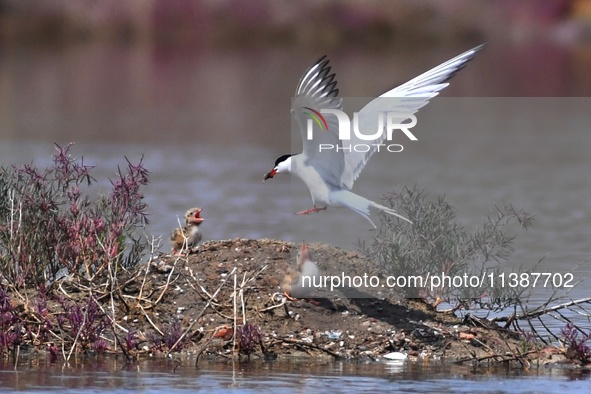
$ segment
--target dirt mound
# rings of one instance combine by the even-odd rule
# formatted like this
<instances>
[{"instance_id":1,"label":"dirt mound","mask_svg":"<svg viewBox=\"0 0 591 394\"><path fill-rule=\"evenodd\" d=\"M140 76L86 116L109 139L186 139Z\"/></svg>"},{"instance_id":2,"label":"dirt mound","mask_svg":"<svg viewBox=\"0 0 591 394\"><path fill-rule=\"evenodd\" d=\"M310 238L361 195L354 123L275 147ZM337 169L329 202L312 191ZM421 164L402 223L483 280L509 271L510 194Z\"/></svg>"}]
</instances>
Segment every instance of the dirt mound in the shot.
<instances>
[{"instance_id":1,"label":"dirt mound","mask_svg":"<svg viewBox=\"0 0 591 394\"><path fill-rule=\"evenodd\" d=\"M65 277L42 290L11 291L4 307L14 319L13 342L21 348L48 349L52 360L81 353L123 353L130 359L144 355L164 355L177 354L215 360L242 357L270 359L295 358L366 360L391 359L411 359L457 361L514 362L522 367L534 362L562 362L565 358L561 349L544 347L525 338L519 334L466 314L462 321L450 312L439 311L423 300L402 298L394 289L341 286L331 292L322 289L298 298L287 297L281 288L287 274L293 274L299 245L275 240L236 239L204 242L186 255L162 255L131 270L118 270L102 285L87 283L80 277ZM309 251L322 275L380 275L372 271L372 264L357 253L321 244L309 244ZM26 333L17 344L18 332Z\"/></svg>"},{"instance_id":2,"label":"dirt mound","mask_svg":"<svg viewBox=\"0 0 591 394\"><path fill-rule=\"evenodd\" d=\"M238 352L253 357L278 358L302 356L320 358L324 356L349 359L377 359L386 354L396 352L424 359L445 359L451 361L484 360L521 360L519 335L511 331L487 326L474 319L460 320L450 313L440 312L422 300L406 300L393 291L372 295L352 289L333 292L322 297L290 300L282 294L281 283L294 261L300 245L274 240L237 239L202 243L187 256L168 256L151 263L151 270L140 269L127 280L118 310L124 314L118 317L124 326L135 330L144 341L137 344L138 351L154 351L149 345L158 336L174 351L181 351L209 358L227 358ZM312 256L322 271L341 270L353 275L368 271L371 264L356 253L320 244L309 244Z\"/></svg>"}]
</instances>

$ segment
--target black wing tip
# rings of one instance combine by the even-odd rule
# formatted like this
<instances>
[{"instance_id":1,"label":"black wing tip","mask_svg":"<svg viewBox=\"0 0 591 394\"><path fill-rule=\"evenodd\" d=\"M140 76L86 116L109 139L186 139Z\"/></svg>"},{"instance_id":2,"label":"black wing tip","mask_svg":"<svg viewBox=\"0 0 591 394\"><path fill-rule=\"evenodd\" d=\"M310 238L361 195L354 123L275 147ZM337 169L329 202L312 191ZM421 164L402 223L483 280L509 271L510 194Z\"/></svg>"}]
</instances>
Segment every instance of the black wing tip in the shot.
<instances>
[{"instance_id":1,"label":"black wing tip","mask_svg":"<svg viewBox=\"0 0 591 394\"><path fill-rule=\"evenodd\" d=\"M340 91L336 88L337 82L336 77L336 73L332 72L331 74L332 67L329 65L330 61L328 58L328 55L325 54L318 59L306 72L300 81L296 90L296 95L302 92L301 87L306 75L312 70L315 70L315 78L318 78L324 86L321 91L328 97L336 97Z\"/></svg>"},{"instance_id":2,"label":"black wing tip","mask_svg":"<svg viewBox=\"0 0 591 394\"><path fill-rule=\"evenodd\" d=\"M319 62L322 62L321 67L322 65L322 70L319 72L323 74L322 81L324 84L323 92L327 93L329 97L334 97L338 95L339 91L336 87L337 86L336 73L332 72L331 74L332 67L329 64L329 60L326 54L320 58Z\"/></svg>"},{"instance_id":3,"label":"black wing tip","mask_svg":"<svg viewBox=\"0 0 591 394\"><path fill-rule=\"evenodd\" d=\"M467 51L463 54L457 56L459 57L463 55L466 56L466 57L463 63L460 67L461 68L462 68L470 61L481 51L489 44L485 42Z\"/></svg>"},{"instance_id":4,"label":"black wing tip","mask_svg":"<svg viewBox=\"0 0 591 394\"><path fill-rule=\"evenodd\" d=\"M323 92L326 93L329 97L333 97L338 96L339 90L336 88L337 82L336 80L332 80L323 88ZM334 74L332 74L332 77L334 77Z\"/></svg>"},{"instance_id":5,"label":"black wing tip","mask_svg":"<svg viewBox=\"0 0 591 394\"><path fill-rule=\"evenodd\" d=\"M484 49L484 48L488 46L488 42L485 42L473 48L472 51L474 51L474 53L477 53Z\"/></svg>"},{"instance_id":6,"label":"black wing tip","mask_svg":"<svg viewBox=\"0 0 591 394\"><path fill-rule=\"evenodd\" d=\"M328 55L326 55L326 54L322 56L314 63L315 65L320 63L325 60L327 61L325 62L329 62Z\"/></svg>"},{"instance_id":7,"label":"black wing tip","mask_svg":"<svg viewBox=\"0 0 591 394\"><path fill-rule=\"evenodd\" d=\"M486 42L485 42L473 48L466 52L471 52L466 60L466 63L471 60L481 51L489 44Z\"/></svg>"},{"instance_id":8,"label":"black wing tip","mask_svg":"<svg viewBox=\"0 0 591 394\"><path fill-rule=\"evenodd\" d=\"M485 48L489 43L485 42L465 52L464 54L469 53L461 64L456 67L454 71L449 74L445 79L440 82L442 83L447 82L455 76L460 71L465 68L472 59L474 59L477 54ZM459 58L463 55L458 55Z\"/></svg>"}]
</instances>

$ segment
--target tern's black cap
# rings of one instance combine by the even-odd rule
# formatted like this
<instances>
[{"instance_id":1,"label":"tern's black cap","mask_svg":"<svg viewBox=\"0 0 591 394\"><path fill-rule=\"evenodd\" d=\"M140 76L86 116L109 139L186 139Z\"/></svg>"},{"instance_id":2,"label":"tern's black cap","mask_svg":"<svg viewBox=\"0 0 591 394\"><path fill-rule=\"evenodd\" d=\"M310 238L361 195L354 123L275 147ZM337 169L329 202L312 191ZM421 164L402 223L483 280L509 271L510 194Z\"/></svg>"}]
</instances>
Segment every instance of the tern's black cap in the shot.
<instances>
[{"instance_id":1,"label":"tern's black cap","mask_svg":"<svg viewBox=\"0 0 591 394\"><path fill-rule=\"evenodd\" d=\"M276 167L280 162L286 161L285 160L288 158L294 155L292 154L285 154L276 159L275 164Z\"/></svg>"}]
</instances>

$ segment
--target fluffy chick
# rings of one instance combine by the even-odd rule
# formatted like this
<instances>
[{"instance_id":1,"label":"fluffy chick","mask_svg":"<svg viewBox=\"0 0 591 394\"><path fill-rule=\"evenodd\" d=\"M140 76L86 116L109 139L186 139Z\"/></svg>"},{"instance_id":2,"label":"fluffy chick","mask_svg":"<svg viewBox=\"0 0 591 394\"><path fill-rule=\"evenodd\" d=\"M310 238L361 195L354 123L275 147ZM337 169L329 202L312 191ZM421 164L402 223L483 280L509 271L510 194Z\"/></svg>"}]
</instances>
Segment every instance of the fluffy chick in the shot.
<instances>
[{"instance_id":1,"label":"fluffy chick","mask_svg":"<svg viewBox=\"0 0 591 394\"><path fill-rule=\"evenodd\" d=\"M316 263L311 260L311 256L307 244L303 243L298 254L295 267L290 267L284 278L282 285L282 289L286 297L291 300L295 300L292 296L292 294L296 293L296 295L305 295L306 292L310 290L309 286L314 283L314 277L318 277L320 275L320 271ZM303 276L310 277L311 281L310 284L306 280L306 287L303 286Z\"/></svg>"},{"instance_id":2,"label":"fluffy chick","mask_svg":"<svg viewBox=\"0 0 591 394\"><path fill-rule=\"evenodd\" d=\"M182 228L177 228L171 233L172 253L174 254L178 254L183 250L189 250L200 242L202 238L202 235L199 231L199 226L204 220L200 215L202 208L192 208L187 210L184 216L185 220L185 226Z\"/></svg>"}]
</instances>

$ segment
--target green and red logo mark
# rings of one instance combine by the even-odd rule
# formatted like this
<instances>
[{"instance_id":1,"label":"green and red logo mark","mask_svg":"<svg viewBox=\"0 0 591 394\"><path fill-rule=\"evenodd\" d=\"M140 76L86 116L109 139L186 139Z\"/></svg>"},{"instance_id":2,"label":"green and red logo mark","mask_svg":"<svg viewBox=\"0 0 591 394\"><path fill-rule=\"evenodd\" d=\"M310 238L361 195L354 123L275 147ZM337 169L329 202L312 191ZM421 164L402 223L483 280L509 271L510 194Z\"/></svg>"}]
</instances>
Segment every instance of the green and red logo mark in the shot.
<instances>
[{"instance_id":1,"label":"green and red logo mark","mask_svg":"<svg viewBox=\"0 0 591 394\"><path fill-rule=\"evenodd\" d=\"M303 112L315 121L322 130L323 128L323 124L327 132L328 130L328 125L323 115L319 112L311 108L307 107L302 107L305 109L310 111L312 112Z\"/></svg>"}]
</instances>

